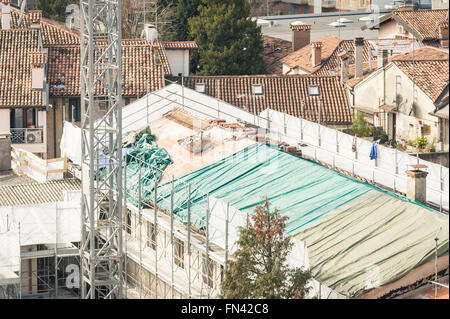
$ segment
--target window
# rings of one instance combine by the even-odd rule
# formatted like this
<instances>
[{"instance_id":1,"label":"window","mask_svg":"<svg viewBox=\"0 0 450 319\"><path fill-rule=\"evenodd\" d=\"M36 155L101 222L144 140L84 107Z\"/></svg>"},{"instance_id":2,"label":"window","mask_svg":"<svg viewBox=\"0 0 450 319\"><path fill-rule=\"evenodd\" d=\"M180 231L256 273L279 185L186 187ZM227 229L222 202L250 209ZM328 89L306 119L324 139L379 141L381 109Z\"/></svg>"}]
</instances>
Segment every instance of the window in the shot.
<instances>
[{"instance_id":1,"label":"window","mask_svg":"<svg viewBox=\"0 0 450 319\"><path fill-rule=\"evenodd\" d=\"M206 255L203 255L202 261L203 259L202 268L202 278L204 283L207 284L210 288L214 288L213 277L214 263L210 258L206 258Z\"/></svg>"},{"instance_id":2,"label":"window","mask_svg":"<svg viewBox=\"0 0 450 319\"><path fill-rule=\"evenodd\" d=\"M69 99L69 121L72 122L80 122L81 120L81 111L80 98L73 98Z\"/></svg>"},{"instance_id":3,"label":"window","mask_svg":"<svg viewBox=\"0 0 450 319\"><path fill-rule=\"evenodd\" d=\"M336 75L336 71L332 69L331 69L327 71L329 75Z\"/></svg>"},{"instance_id":4,"label":"window","mask_svg":"<svg viewBox=\"0 0 450 319\"><path fill-rule=\"evenodd\" d=\"M319 90L319 86L315 85L311 85L309 86L308 87L308 92L310 96L318 96L320 95Z\"/></svg>"},{"instance_id":5,"label":"window","mask_svg":"<svg viewBox=\"0 0 450 319\"><path fill-rule=\"evenodd\" d=\"M225 269L223 265L220 265L220 275L221 283L223 283L225 276Z\"/></svg>"},{"instance_id":6,"label":"window","mask_svg":"<svg viewBox=\"0 0 450 319\"><path fill-rule=\"evenodd\" d=\"M199 92L200 93L205 93L205 84L203 83L196 83L195 86L195 91Z\"/></svg>"},{"instance_id":7,"label":"window","mask_svg":"<svg viewBox=\"0 0 450 319\"><path fill-rule=\"evenodd\" d=\"M262 85L258 84L254 84L253 86L252 84L252 94L255 95L262 95L263 93Z\"/></svg>"},{"instance_id":8,"label":"window","mask_svg":"<svg viewBox=\"0 0 450 319\"><path fill-rule=\"evenodd\" d=\"M182 268L184 268L184 242L177 238L175 238L174 241L174 261L176 265Z\"/></svg>"},{"instance_id":9,"label":"window","mask_svg":"<svg viewBox=\"0 0 450 319\"><path fill-rule=\"evenodd\" d=\"M156 231L155 227L153 223L147 221L147 246L154 250L156 250L156 244L157 246L156 237Z\"/></svg>"}]
</instances>

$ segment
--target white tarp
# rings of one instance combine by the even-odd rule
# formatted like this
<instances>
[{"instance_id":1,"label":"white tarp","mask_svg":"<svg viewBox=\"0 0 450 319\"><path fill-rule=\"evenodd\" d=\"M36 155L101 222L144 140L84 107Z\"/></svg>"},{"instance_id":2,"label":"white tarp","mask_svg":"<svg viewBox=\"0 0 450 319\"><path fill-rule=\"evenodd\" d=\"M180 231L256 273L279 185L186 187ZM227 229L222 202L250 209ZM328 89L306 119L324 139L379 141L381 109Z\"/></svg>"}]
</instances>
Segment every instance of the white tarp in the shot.
<instances>
[{"instance_id":1,"label":"white tarp","mask_svg":"<svg viewBox=\"0 0 450 319\"><path fill-rule=\"evenodd\" d=\"M7 229L4 221L8 221L19 238L21 246L27 245L46 244L77 242L81 240L81 191L71 191L64 194L64 197L72 199L67 202L58 202L30 205L0 207L0 231ZM17 246L18 242L14 236L8 237L4 236L0 242L0 247L6 247L6 245Z\"/></svg>"},{"instance_id":2,"label":"white tarp","mask_svg":"<svg viewBox=\"0 0 450 319\"><path fill-rule=\"evenodd\" d=\"M74 164L82 166L81 165L81 129L69 122L64 122L63 134L62 135L60 145L61 156L67 156Z\"/></svg>"},{"instance_id":3,"label":"white tarp","mask_svg":"<svg viewBox=\"0 0 450 319\"><path fill-rule=\"evenodd\" d=\"M238 249L237 241L239 238L239 227L246 227L247 223L247 214L246 214L222 201L210 195L209 200L209 206L210 216L209 227L210 241L213 242L223 249L226 249L227 244L226 243L227 238L226 235L226 230L227 214L228 216L228 252L233 253Z\"/></svg>"},{"instance_id":4,"label":"white tarp","mask_svg":"<svg viewBox=\"0 0 450 319\"><path fill-rule=\"evenodd\" d=\"M5 273L13 271L19 271L20 267L20 254L19 235L17 231L10 229L4 232L0 230L0 247L1 245L0 254L0 273Z\"/></svg>"}]
</instances>

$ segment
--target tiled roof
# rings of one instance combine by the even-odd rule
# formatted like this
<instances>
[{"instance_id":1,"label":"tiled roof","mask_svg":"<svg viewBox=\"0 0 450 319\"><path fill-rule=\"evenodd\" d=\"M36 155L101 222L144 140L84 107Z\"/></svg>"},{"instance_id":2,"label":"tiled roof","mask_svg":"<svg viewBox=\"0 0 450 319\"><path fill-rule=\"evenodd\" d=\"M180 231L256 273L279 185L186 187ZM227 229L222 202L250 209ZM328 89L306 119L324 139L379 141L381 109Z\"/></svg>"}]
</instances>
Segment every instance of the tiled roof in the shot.
<instances>
[{"instance_id":1,"label":"tiled roof","mask_svg":"<svg viewBox=\"0 0 450 319\"><path fill-rule=\"evenodd\" d=\"M435 10L418 10L414 11L410 10L397 10L393 11L393 16L395 20L405 26L409 31L413 31L413 20L414 24L415 36L418 37L421 41L428 40L439 39L439 34L438 27L439 23L443 22L447 20L448 24L448 17L446 17L448 13L448 9L439 9Z\"/></svg>"},{"instance_id":2,"label":"tiled roof","mask_svg":"<svg viewBox=\"0 0 450 319\"><path fill-rule=\"evenodd\" d=\"M61 23L52 20L41 18L42 43L44 47L53 45L62 44L78 44L79 46L80 40L79 35L66 29L65 25ZM30 27L30 19L28 14L24 14L21 12L11 7L11 29L28 28ZM19 20L22 16L22 21L19 26ZM1 18L0 20L0 26L1 24Z\"/></svg>"},{"instance_id":3,"label":"tiled roof","mask_svg":"<svg viewBox=\"0 0 450 319\"><path fill-rule=\"evenodd\" d=\"M351 116L347 97L344 89L340 84L339 76L312 76L308 75L272 76L203 76L184 77L183 82L185 86L195 89L195 83L205 83L205 94L216 97L229 103L247 110L252 113L259 113L268 108L313 121L317 121L319 101L317 97L309 97L308 90L308 85L318 85L321 91L322 103L322 122L330 124L351 124ZM252 84L260 84L262 88L262 95L253 95L252 90Z\"/></svg>"},{"instance_id":4,"label":"tiled roof","mask_svg":"<svg viewBox=\"0 0 450 319\"><path fill-rule=\"evenodd\" d=\"M38 38L38 32L35 30L0 30L0 107L22 107L26 106L39 107L43 106L43 100L42 91L32 91L32 78L31 57L29 53L35 51L39 51Z\"/></svg>"},{"instance_id":5,"label":"tiled roof","mask_svg":"<svg viewBox=\"0 0 450 319\"><path fill-rule=\"evenodd\" d=\"M165 41L164 43L163 41L164 48L168 50L173 49L198 49L198 47L195 41Z\"/></svg>"},{"instance_id":6,"label":"tiled roof","mask_svg":"<svg viewBox=\"0 0 450 319\"><path fill-rule=\"evenodd\" d=\"M148 44L144 45L134 45L131 41L127 41L122 47L122 72L123 76L122 85L122 94L125 96L131 96L142 95L149 91L156 90L164 86L164 78L162 65L155 65L153 58L154 54L154 47ZM48 73L49 91L51 96L80 96L80 48L77 46L55 46L49 48L49 68Z\"/></svg>"},{"instance_id":7,"label":"tiled roof","mask_svg":"<svg viewBox=\"0 0 450 319\"><path fill-rule=\"evenodd\" d=\"M396 56L393 59L394 64L398 66L410 79L414 80L416 84L424 93L428 95L433 102L435 103L449 83L449 53L440 49L429 47L424 47L414 51L414 61L412 57L412 52Z\"/></svg>"},{"instance_id":8,"label":"tiled roof","mask_svg":"<svg viewBox=\"0 0 450 319\"><path fill-rule=\"evenodd\" d=\"M51 96L80 96L80 38L78 33L67 30L64 24L46 19L40 19L43 48L49 48L48 73L49 92ZM123 95L130 96L143 95L149 90L155 90L164 86L164 74L172 74L162 41L151 44L145 39L122 39L123 63ZM42 94L38 92L24 94L28 86L24 81L28 81L31 91L31 69L25 69L25 59L9 59L8 63L15 66L8 69L2 66L0 70L0 79L10 79L1 83L0 100L0 107L4 102L11 106L33 106L42 104ZM16 36L15 41L24 53L15 54L14 57L26 56L25 51L38 49L38 31L30 29L30 18L28 14L24 14L16 9L12 9L11 30L4 30L3 33L13 35L19 31L26 32L32 32L33 37ZM154 56L155 49L158 55L159 65L155 65ZM6 50L2 50L0 56L7 56ZM23 85L11 85L21 80ZM19 18L22 17L22 21L19 26ZM31 45L32 38L36 44ZM15 78L14 82L11 77ZM26 75L26 79L22 77Z\"/></svg>"},{"instance_id":9,"label":"tiled roof","mask_svg":"<svg viewBox=\"0 0 450 319\"><path fill-rule=\"evenodd\" d=\"M313 66L312 63L311 56L312 52L310 44L297 51L293 52L283 59L282 62L292 67L298 67L310 73L320 75L329 75L328 71L333 70L337 70L340 64L340 59L338 55L341 51L354 52L354 44L353 40L341 40L331 35L328 34L317 40L317 42L322 42L322 49L321 53L322 63L317 66ZM363 50L363 61L369 61L369 52L372 47L369 41L365 40ZM354 63L354 55L352 52L350 60L350 64Z\"/></svg>"},{"instance_id":10,"label":"tiled roof","mask_svg":"<svg viewBox=\"0 0 450 319\"><path fill-rule=\"evenodd\" d=\"M64 200L62 192L64 190L81 190L81 184L79 180L75 179L64 179L62 180L57 180L44 183L33 183L10 185L0 185L0 206L5 206L28 205L45 203L60 202Z\"/></svg>"},{"instance_id":11,"label":"tiled roof","mask_svg":"<svg viewBox=\"0 0 450 319\"><path fill-rule=\"evenodd\" d=\"M433 102L435 102L449 83L449 60L443 61L416 61L413 65L412 61L397 61L393 62L411 79L414 79L417 86L428 95Z\"/></svg>"},{"instance_id":12,"label":"tiled roof","mask_svg":"<svg viewBox=\"0 0 450 319\"><path fill-rule=\"evenodd\" d=\"M268 36L263 36L264 52L264 59L266 66L266 74L275 74L282 75L282 64L281 60L292 52L292 42Z\"/></svg>"}]
</instances>

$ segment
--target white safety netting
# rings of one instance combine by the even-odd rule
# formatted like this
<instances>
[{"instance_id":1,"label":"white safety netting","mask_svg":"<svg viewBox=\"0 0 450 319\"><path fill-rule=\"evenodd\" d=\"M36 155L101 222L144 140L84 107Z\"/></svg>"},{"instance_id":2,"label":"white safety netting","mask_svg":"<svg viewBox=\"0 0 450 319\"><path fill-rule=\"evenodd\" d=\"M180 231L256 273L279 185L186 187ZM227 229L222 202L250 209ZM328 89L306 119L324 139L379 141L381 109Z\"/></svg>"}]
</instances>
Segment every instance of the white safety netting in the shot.
<instances>
[{"instance_id":1,"label":"white safety netting","mask_svg":"<svg viewBox=\"0 0 450 319\"><path fill-rule=\"evenodd\" d=\"M0 248L0 270L5 271L18 271L20 262L20 246L30 245L78 242L81 240L81 191L63 191L64 195L64 201L31 205L0 207Z\"/></svg>"},{"instance_id":2,"label":"white safety netting","mask_svg":"<svg viewBox=\"0 0 450 319\"><path fill-rule=\"evenodd\" d=\"M360 176L391 189L406 193L406 183L407 177L405 171L409 169L411 164L423 164L427 166L427 201L445 209L449 210L449 168L416 157L389 147L377 145L377 160L371 160L369 155L372 147L372 142L361 138L357 138L331 128L319 125L315 123L269 109L260 113L260 117L270 119L269 137L293 144L306 143L309 147L302 147L303 154L341 169L353 174Z\"/></svg>"}]
</instances>

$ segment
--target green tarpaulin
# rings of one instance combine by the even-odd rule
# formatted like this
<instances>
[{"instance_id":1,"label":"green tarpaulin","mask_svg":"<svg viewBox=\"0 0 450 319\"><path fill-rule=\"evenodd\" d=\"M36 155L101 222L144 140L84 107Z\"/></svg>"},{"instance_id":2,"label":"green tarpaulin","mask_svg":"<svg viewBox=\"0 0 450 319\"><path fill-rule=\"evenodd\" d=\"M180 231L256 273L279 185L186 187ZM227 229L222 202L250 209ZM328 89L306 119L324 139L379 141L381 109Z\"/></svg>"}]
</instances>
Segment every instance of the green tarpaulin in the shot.
<instances>
[{"instance_id":1,"label":"green tarpaulin","mask_svg":"<svg viewBox=\"0 0 450 319\"><path fill-rule=\"evenodd\" d=\"M187 223L187 183L192 184L191 195L191 209L192 221L200 228L204 226L206 210L206 193L228 203L239 210L250 213L268 197L272 206L279 209L281 215L288 216L287 229L288 233L295 233L298 229L372 189L368 184L357 182L325 167L282 151L277 147L260 143L256 143L241 151L219 161L187 174L175 180L175 212L180 221ZM158 191L159 205L168 210L171 187L169 183L161 186Z\"/></svg>"}]
</instances>

